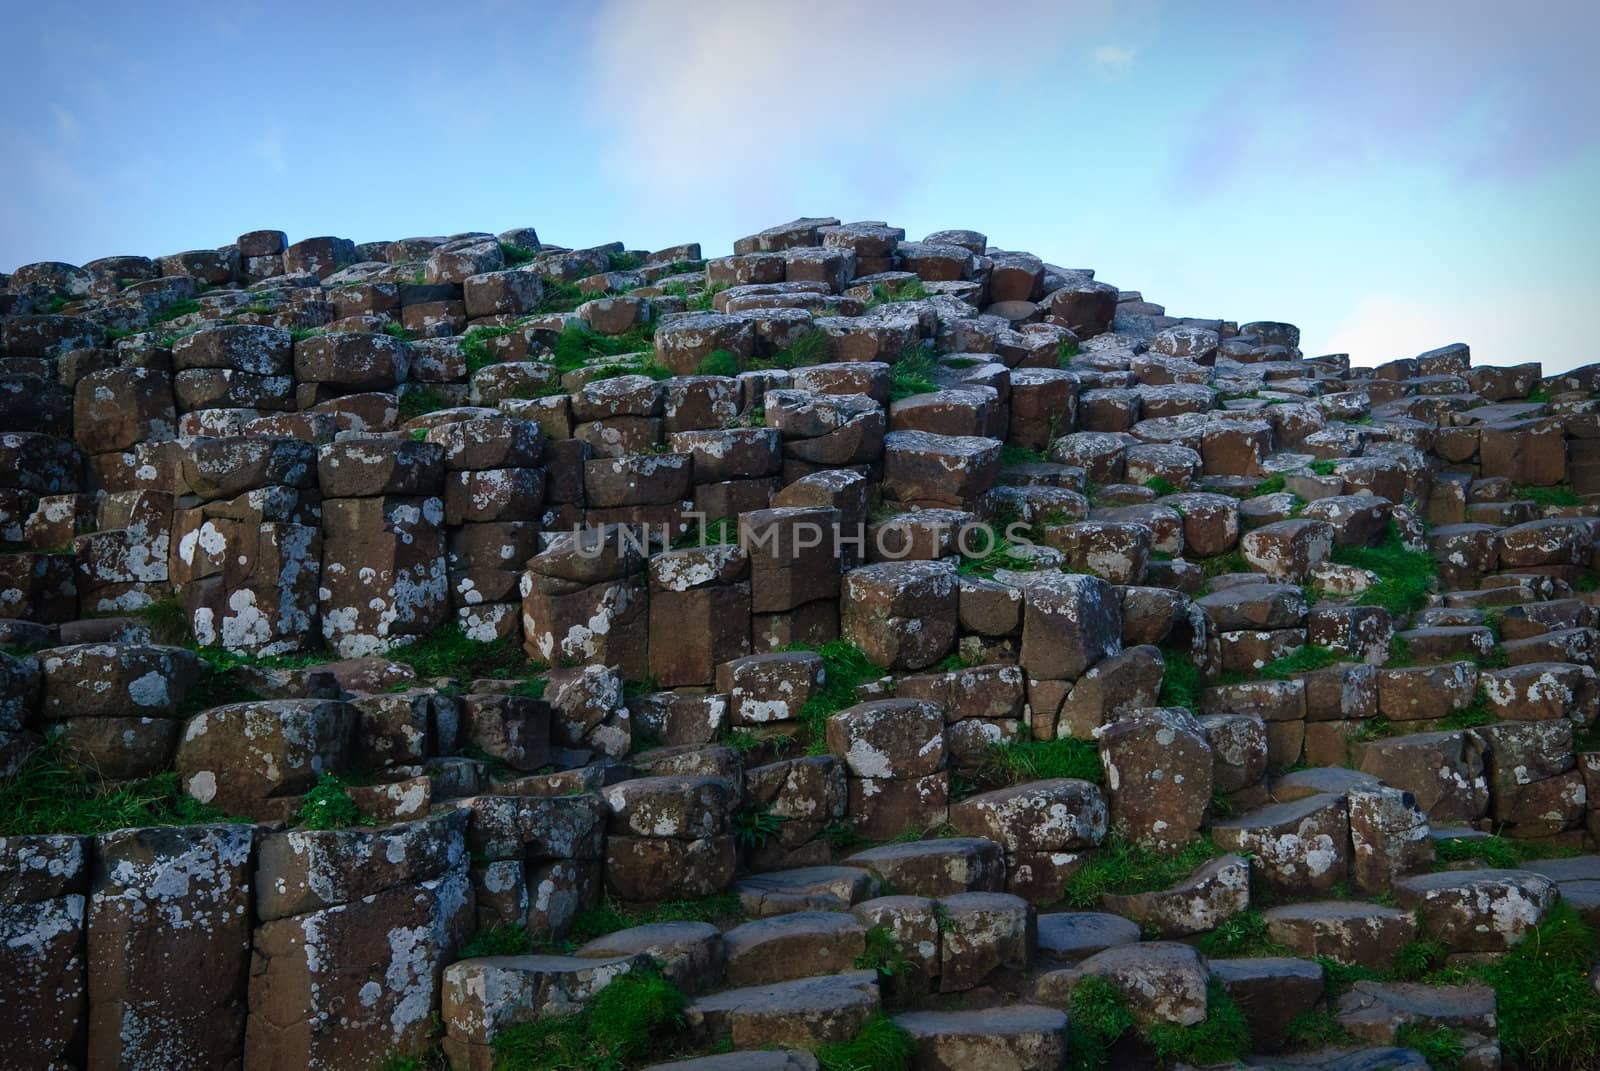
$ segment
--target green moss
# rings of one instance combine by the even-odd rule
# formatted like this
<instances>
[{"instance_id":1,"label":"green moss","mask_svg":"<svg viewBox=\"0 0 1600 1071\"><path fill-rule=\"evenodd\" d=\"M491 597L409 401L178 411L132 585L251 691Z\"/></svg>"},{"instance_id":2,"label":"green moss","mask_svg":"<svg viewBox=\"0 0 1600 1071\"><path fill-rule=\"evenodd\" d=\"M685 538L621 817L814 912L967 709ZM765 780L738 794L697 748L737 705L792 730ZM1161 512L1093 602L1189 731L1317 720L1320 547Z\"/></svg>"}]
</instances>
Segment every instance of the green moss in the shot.
<instances>
[{"instance_id":1,"label":"green moss","mask_svg":"<svg viewBox=\"0 0 1600 1071\"><path fill-rule=\"evenodd\" d=\"M655 969L636 969L606 984L577 1014L565 1017L547 1017L507 1027L497 1035L493 1043L496 1071L600 1071L631 1066L670 1053L682 1025L686 997Z\"/></svg>"},{"instance_id":2,"label":"green moss","mask_svg":"<svg viewBox=\"0 0 1600 1071\"><path fill-rule=\"evenodd\" d=\"M516 329L512 327L480 327L470 328L461 338L460 347L465 359L467 372L471 375L491 364L498 363L499 357L486 345L490 340L512 334Z\"/></svg>"},{"instance_id":3,"label":"green moss","mask_svg":"<svg viewBox=\"0 0 1600 1071\"><path fill-rule=\"evenodd\" d=\"M1158 497L1162 497L1179 493L1180 488L1164 477L1157 476L1143 482L1143 487L1154 492Z\"/></svg>"},{"instance_id":4,"label":"green moss","mask_svg":"<svg viewBox=\"0 0 1600 1071\"><path fill-rule=\"evenodd\" d=\"M704 358L696 370L696 375L713 376L736 377L741 371L738 355L724 349L715 349Z\"/></svg>"},{"instance_id":5,"label":"green moss","mask_svg":"<svg viewBox=\"0 0 1600 1071\"><path fill-rule=\"evenodd\" d=\"M1348 1030L1340 1024L1330 1011L1314 1010L1302 1013L1290 1021L1285 1032L1285 1048L1290 1051L1354 1044L1355 1040Z\"/></svg>"},{"instance_id":6,"label":"green moss","mask_svg":"<svg viewBox=\"0 0 1600 1071\"><path fill-rule=\"evenodd\" d=\"M460 950L459 958L463 959L487 956L525 955L536 951L535 943L523 925L506 925L502 924L479 930Z\"/></svg>"},{"instance_id":7,"label":"green moss","mask_svg":"<svg viewBox=\"0 0 1600 1071\"><path fill-rule=\"evenodd\" d=\"M1337 563L1369 570L1380 578L1379 582L1356 599L1357 604L1382 606L1398 617L1408 615L1425 606L1438 567L1428 552L1408 550L1404 545L1398 528L1392 521L1383 541L1376 547L1336 547L1330 556Z\"/></svg>"},{"instance_id":8,"label":"green moss","mask_svg":"<svg viewBox=\"0 0 1600 1071\"><path fill-rule=\"evenodd\" d=\"M1259 671L1259 677L1271 679L1291 679L1300 673L1309 672L1335 665L1347 660L1341 653L1323 647L1306 646L1270 662Z\"/></svg>"},{"instance_id":9,"label":"green moss","mask_svg":"<svg viewBox=\"0 0 1600 1071\"><path fill-rule=\"evenodd\" d=\"M980 791L1037 781L1061 778L1075 778L1103 784L1105 774L1095 742L1070 738L1047 740L1018 740L990 745L973 777L974 787Z\"/></svg>"},{"instance_id":10,"label":"green moss","mask_svg":"<svg viewBox=\"0 0 1600 1071\"><path fill-rule=\"evenodd\" d=\"M195 299L180 299L149 318L149 323L153 326L169 322L184 316L200 312L203 306Z\"/></svg>"},{"instance_id":11,"label":"green moss","mask_svg":"<svg viewBox=\"0 0 1600 1071\"><path fill-rule=\"evenodd\" d=\"M921 300L931 296L920 279L911 279L892 287L881 284L875 284L872 289L872 297L864 306L868 309L891 303Z\"/></svg>"},{"instance_id":12,"label":"green moss","mask_svg":"<svg viewBox=\"0 0 1600 1071\"><path fill-rule=\"evenodd\" d=\"M135 781L110 784L101 782L94 773L68 760L58 741L51 740L33 754L15 774L0 781L0 836L65 833L96 834L129 827L160 825L185 825L249 820L232 818L218 808L202 804L182 792L177 772L166 772Z\"/></svg>"},{"instance_id":13,"label":"green moss","mask_svg":"<svg viewBox=\"0 0 1600 1071\"><path fill-rule=\"evenodd\" d=\"M1427 1026L1417 1023L1407 1022L1398 1026L1395 1032L1395 1045L1415 1050L1423 1056L1431 1071L1459 1071L1466 1053L1459 1032L1447 1026Z\"/></svg>"},{"instance_id":14,"label":"green moss","mask_svg":"<svg viewBox=\"0 0 1600 1071\"><path fill-rule=\"evenodd\" d=\"M912 1035L879 1012L866 1023L862 1030L851 1041L821 1045L815 1052L821 1071L909 1071L915 1047Z\"/></svg>"},{"instance_id":15,"label":"green moss","mask_svg":"<svg viewBox=\"0 0 1600 1071\"><path fill-rule=\"evenodd\" d=\"M1225 920L1213 930L1197 939L1196 948L1207 956L1215 958L1232 958L1291 955L1284 947L1272 941L1268 935L1267 921L1261 911L1252 909L1243 911Z\"/></svg>"},{"instance_id":16,"label":"green moss","mask_svg":"<svg viewBox=\"0 0 1600 1071\"><path fill-rule=\"evenodd\" d=\"M1201 1023L1191 1026L1180 1026L1166 1023L1156 1024L1149 1029L1148 1036L1159 1057L1166 1061L1184 1061L1204 1066L1235 1062L1248 1052L1251 1040L1249 1026L1242 1012L1218 981L1208 982L1207 999L1207 1016Z\"/></svg>"},{"instance_id":17,"label":"green moss","mask_svg":"<svg viewBox=\"0 0 1600 1071\"><path fill-rule=\"evenodd\" d=\"M459 679L488 678L504 679L530 676L545 668L529 661L519 646L509 640L481 641L469 638L457 624L452 622L405 646L392 648L387 656L390 660L410 666L422 680L443 677L453 677Z\"/></svg>"},{"instance_id":18,"label":"green moss","mask_svg":"<svg viewBox=\"0 0 1600 1071\"><path fill-rule=\"evenodd\" d=\"M936 354L931 346L924 344L904 352L891 368L890 394L892 401L939 390L936 379L939 369Z\"/></svg>"},{"instance_id":19,"label":"green moss","mask_svg":"<svg viewBox=\"0 0 1600 1071\"><path fill-rule=\"evenodd\" d=\"M1198 867L1219 853L1210 838L1204 838L1171 855L1158 854L1113 833L1107 837L1101 848L1089 855L1084 864L1069 878L1064 891L1064 899L1074 907L1087 908L1097 906L1104 894L1125 894L1163 890L1185 879Z\"/></svg>"},{"instance_id":20,"label":"green moss","mask_svg":"<svg viewBox=\"0 0 1600 1071\"><path fill-rule=\"evenodd\" d=\"M872 663L860 649L843 640L826 643L816 651L824 662L824 682L818 690L801 709L800 718L805 725L812 753L826 753L826 724L829 717L857 702L857 690L860 685L882 678L884 671ZM790 648L795 651L808 648Z\"/></svg>"},{"instance_id":21,"label":"green moss","mask_svg":"<svg viewBox=\"0 0 1600 1071\"><path fill-rule=\"evenodd\" d=\"M1515 489L1514 495L1517 500L1531 501L1540 506L1565 507L1578 506L1582 504L1582 498L1570 487L1548 487L1520 486Z\"/></svg>"},{"instance_id":22,"label":"green moss","mask_svg":"<svg viewBox=\"0 0 1600 1071\"><path fill-rule=\"evenodd\" d=\"M1097 1071L1106 1066L1108 1050L1124 1034L1133 1028L1134 1020L1121 994L1112 984L1097 976L1089 975L1080 979L1072 988L1069 1003L1068 1067L1073 1071Z\"/></svg>"},{"instance_id":23,"label":"green moss","mask_svg":"<svg viewBox=\"0 0 1600 1071\"><path fill-rule=\"evenodd\" d=\"M322 773L313 788L304 795L295 816L295 823L304 828L314 830L329 830L340 829L359 824L373 825L375 821L362 815L341 779L332 773Z\"/></svg>"},{"instance_id":24,"label":"green moss","mask_svg":"<svg viewBox=\"0 0 1600 1071\"><path fill-rule=\"evenodd\" d=\"M1201 674L1190 653L1186 651L1163 650L1165 665L1158 702L1163 706L1183 707L1192 711L1198 711L1203 688Z\"/></svg>"}]
</instances>

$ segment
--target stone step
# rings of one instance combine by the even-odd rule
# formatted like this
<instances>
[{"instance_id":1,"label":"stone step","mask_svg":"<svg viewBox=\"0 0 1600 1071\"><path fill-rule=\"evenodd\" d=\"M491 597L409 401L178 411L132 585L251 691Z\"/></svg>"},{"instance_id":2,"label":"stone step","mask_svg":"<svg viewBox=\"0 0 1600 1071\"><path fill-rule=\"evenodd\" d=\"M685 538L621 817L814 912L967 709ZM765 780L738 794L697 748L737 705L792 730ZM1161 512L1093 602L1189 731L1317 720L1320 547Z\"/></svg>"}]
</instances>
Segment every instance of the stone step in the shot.
<instances>
[{"instance_id":1,"label":"stone step","mask_svg":"<svg viewBox=\"0 0 1600 1071\"><path fill-rule=\"evenodd\" d=\"M683 921L634 927L614 932L592 940L575 950L573 956L585 958L611 958L625 956L647 955L660 966L663 974L686 993L693 994L717 988L723 984L725 955L723 936L716 926L706 922Z\"/></svg>"},{"instance_id":2,"label":"stone step","mask_svg":"<svg viewBox=\"0 0 1600 1071\"><path fill-rule=\"evenodd\" d=\"M865 948L866 928L849 914L834 912L795 912L750 922L723 933L727 984L744 987L769 984L850 970Z\"/></svg>"},{"instance_id":3,"label":"stone step","mask_svg":"<svg viewBox=\"0 0 1600 1071\"><path fill-rule=\"evenodd\" d=\"M1238 816L1213 823L1212 838L1223 849L1252 856L1251 875L1270 891L1288 896L1312 896L1325 892L1348 879L1350 830L1347 800L1341 795L1319 794L1288 802L1271 804Z\"/></svg>"},{"instance_id":4,"label":"stone step","mask_svg":"<svg viewBox=\"0 0 1600 1071\"><path fill-rule=\"evenodd\" d=\"M1502 952L1520 942L1543 918L1560 897L1555 881L1531 870L1452 870L1416 876L1395 882L1394 893L1397 904L1418 911L1430 935L1443 942L1450 951L1466 953Z\"/></svg>"},{"instance_id":5,"label":"stone step","mask_svg":"<svg viewBox=\"0 0 1600 1071\"><path fill-rule=\"evenodd\" d=\"M746 913L756 917L767 917L795 912L824 910L845 911L855 904L876 894L877 882L867 869L833 865L792 869L752 875L738 879L732 887Z\"/></svg>"},{"instance_id":6,"label":"stone step","mask_svg":"<svg viewBox=\"0 0 1600 1071\"><path fill-rule=\"evenodd\" d=\"M1136 1020L1145 1025L1164 1023L1191 1027L1206 1019L1209 971L1201 955L1191 946L1176 942L1141 942L1112 948L1085 959L1073 967L1044 972L1036 980L1033 997L1039 1004L1068 1010L1073 987L1085 976L1100 977L1120 992Z\"/></svg>"},{"instance_id":7,"label":"stone step","mask_svg":"<svg viewBox=\"0 0 1600 1071\"><path fill-rule=\"evenodd\" d=\"M687 1007L684 1014L685 1028L692 1043L706 1046L729 1038L736 1049L751 1049L772 1046L809 1046L851 1040L880 1008L881 1000L876 971L845 971L830 977L813 977L767 985L731 989L701 997Z\"/></svg>"},{"instance_id":8,"label":"stone step","mask_svg":"<svg viewBox=\"0 0 1600 1071\"><path fill-rule=\"evenodd\" d=\"M881 846L856 853L844 861L849 864L867 869L897 894L936 897L975 891L998 892L1005 890L1006 870L1004 853L1000 845L984 837L954 837Z\"/></svg>"},{"instance_id":9,"label":"stone step","mask_svg":"<svg viewBox=\"0 0 1600 1071\"><path fill-rule=\"evenodd\" d=\"M917 1011L896 1016L894 1022L909 1033L916 1044L916 1068L947 1069L971 1068L992 1071L1056 1071L1063 1066L1068 1050L1067 1015L1058 1009L1025 1004L960 1011Z\"/></svg>"},{"instance_id":10,"label":"stone step","mask_svg":"<svg viewBox=\"0 0 1600 1071\"><path fill-rule=\"evenodd\" d=\"M1168 889L1134 894L1107 894L1101 897L1101 906L1136 923L1143 930L1154 930L1168 938L1183 937L1210 931L1232 916L1249 908L1251 864L1241 855L1228 854L1204 863L1187 878Z\"/></svg>"},{"instance_id":11,"label":"stone step","mask_svg":"<svg viewBox=\"0 0 1600 1071\"><path fill-rule=\"evenodd\" d=\"M1437 985L1359 981L1339 999L1335 1017L1356 1039L1371 1043L1395 1043L1396 1028L1404 1024L1416 1024L1425 1028L1443 1026L1462 1032L1469 1053L1476 1048L1492 1048L1498 1054L1494 1040L1498 1035L1495 991L1484 985ZM1479 1063L1481 1056L1473 1059L1475 1066L1491 1066Z\"/></svg>"},{"instance_id":12,"label":"stone step","mask_svg":"<svg viewBox=\"0 0 1600 1071\"><path fill-rule=\"evenodd\" d=\"M1059 912L1039 915L1037 921L1038 942L1037 955L1040 962L1052 964L1077 962L1110 948L1139 942L1142 935L1138 925L1118 915L1102 912Z\"/></svg>"},{"instance_id":13,"label":"stone step","mask_svg":"<svg viewBox=\"0 0 1600 1071\"><path fill-rule=\"evenodd\" d=\"M818 1071L818 1059L809 1052L793 1050L734 1052L651 1065L641 1071Z\"/></svg>"},{"instance_id":14,"label":"stone step","mask_svg":"<svg viewBox=\"0 0 1600 1071\"><path fill-rule=\"evenodd\" d=\"M1412 912L1383 905L1351 901L1317 901L1276 906L1264 911L1269 938L1301 957L1312 958L1325 956L1343 964L1380 971L1392 968L1396 952L1416 935L1417 924Z\"/></svg>"},{"instance_id":15,"label":"stone step","mask_svg":"<svg viewBox=\"0 0 1600 1071\"><path fill-rule=\"evenodd\" d=\"M1322 966L1313 960L1289 957L1252 957L1233 959L1211 959L1209 965L1212 979L1219 983L1234 1001L1249 1023L1252 1043L1258 1051L1269 1052L1279 1049L1287 1038L1294 1018L1318 1008L1324 995L1325 979Z\"/></svg>"}]
</instances>

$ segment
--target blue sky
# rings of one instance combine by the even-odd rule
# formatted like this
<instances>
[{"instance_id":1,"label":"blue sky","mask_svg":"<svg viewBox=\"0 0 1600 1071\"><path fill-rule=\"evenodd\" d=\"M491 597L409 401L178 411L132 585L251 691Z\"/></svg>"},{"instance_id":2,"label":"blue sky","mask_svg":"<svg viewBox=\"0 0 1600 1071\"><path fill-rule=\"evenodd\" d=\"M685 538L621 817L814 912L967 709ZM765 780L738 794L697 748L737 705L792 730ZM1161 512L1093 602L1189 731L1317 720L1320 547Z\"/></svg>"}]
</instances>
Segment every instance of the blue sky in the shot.
<instances>
[{"instance_id":1,"label":"blue sky","mask_svg":"<svg viewBox=\"0 0 1600 1071\"><path fill-rule=\"evenodd\" d=\"M1366 364L1461 340L1486 364L1542 360L1549 372L1600 359L1588 322L1600 290L1600 82L1593 75L1600 6L1592 3L1173 4L1100 0L1094 3L619 0L596 3L306 4L43 4L0 0L0 59L8 90L0 126L0 271L25 262L214 247L256 227L367 240L533 224L550 243L651 248L698 239L709 255L728 252L735 237L802 214L890 220L914 237L949 226L980 229L1000 248L1025 249L1164 303L1173 314L1298 322L1308 351L1346 350Z\"/></svg>"}]
</instances>

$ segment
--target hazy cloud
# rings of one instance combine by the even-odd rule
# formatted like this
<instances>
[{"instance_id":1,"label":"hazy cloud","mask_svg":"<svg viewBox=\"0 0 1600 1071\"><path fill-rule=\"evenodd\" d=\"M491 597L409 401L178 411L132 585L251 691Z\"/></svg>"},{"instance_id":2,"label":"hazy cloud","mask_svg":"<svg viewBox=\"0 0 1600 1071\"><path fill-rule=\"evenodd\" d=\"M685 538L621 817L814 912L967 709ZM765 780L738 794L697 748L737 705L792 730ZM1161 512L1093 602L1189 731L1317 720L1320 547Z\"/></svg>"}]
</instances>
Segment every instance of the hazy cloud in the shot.
<instances>
[{"instance_id":1,"label":"hazy cloud","mask_svg":"<svg viewBox=\"0 0 1600 1071\"><path fill-rule=\"evenodd\" d=\"M1108 44L1095 48L1091 54L1091 58L1096 67L1109 73L1120 74L1126 73L1132 68L1136 55L1135 49Z\"/></svg>"}]
</instances>

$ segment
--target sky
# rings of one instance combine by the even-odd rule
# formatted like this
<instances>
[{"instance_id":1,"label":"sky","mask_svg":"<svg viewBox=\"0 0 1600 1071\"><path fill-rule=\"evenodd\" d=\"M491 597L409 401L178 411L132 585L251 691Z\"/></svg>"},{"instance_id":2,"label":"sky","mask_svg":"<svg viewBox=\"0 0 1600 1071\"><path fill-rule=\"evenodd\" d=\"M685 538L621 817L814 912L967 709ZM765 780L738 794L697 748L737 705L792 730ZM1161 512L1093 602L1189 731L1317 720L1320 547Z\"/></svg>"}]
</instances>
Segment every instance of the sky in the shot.
<instances>
[{"instance_id":1,"label":"sky","mask_svg":"<svg viewBox=\"0 0 1600 1071\"><path fill-rule=\"evenodd\" d=\"M1365 365L1464 340L1479 364L1542 361L1548 374L1600 359L1588 319L1600 294L1600 80L1594 77L1600 3L1409 0L1328 4L1127 2L647 0L279 3L0 3L0 55L8 105L0 111L0 272L27 262L215 248L254 228L367 240L533 225L547 243L654 248L699 240L708 256L728 253L735 238L802 215L890 221L915 239L945 227L981 230L994 246L1081 268L1185 316L1296 322L1306 353L1346 352Z\"/></svg>"}]
</instances>

